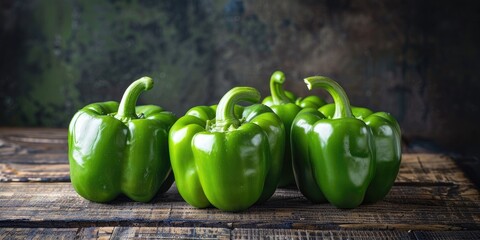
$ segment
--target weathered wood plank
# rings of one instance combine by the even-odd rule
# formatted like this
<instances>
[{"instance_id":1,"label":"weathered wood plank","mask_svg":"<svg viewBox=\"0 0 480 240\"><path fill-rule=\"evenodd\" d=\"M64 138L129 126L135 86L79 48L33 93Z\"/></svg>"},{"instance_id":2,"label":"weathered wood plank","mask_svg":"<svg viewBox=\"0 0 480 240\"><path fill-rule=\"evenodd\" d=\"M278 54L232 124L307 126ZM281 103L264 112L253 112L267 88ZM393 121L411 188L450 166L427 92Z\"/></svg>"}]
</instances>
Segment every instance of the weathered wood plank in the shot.
<instances>
[{"instance_id":1,"label":"weathered wood plank","mask_svg":"<svg viewBox=\"0 0 480 240\"><path fill-rule=\"evenodd\" d=\"M231 229L221 228L212 228L192 227L188 228L184 227L102 227L98 228L94 227L83 228L78 231L78 237L88 239L159 239L157 238L164 239L230 239L231 233Z\"/></svg>"},{"instance_id":2,"label":"weathered wood plank","mask_svg":"<svg viewBox=\"0 0 480 240\"><path fill-rule=\"evenodd\" d=\"M0 128L0 162L9 163L68 163L67 151L68 147L67 142L67 129L49 129L27 128Z\"/></svg>"},{"instance_id":3,"label":"weathered wood plank","mask_svg":"<svg viewBox=\"0 0 480 240\"><path fill-rule=\"evenodd\" d=\"M7 139L11 140L15 142L32 143L36 146L38 143L47 144L62 144L66 143L67 139L67 129L63 128L20 128L4 127L0 127L0 139Z\"/></svg>"},{"instance_id":4,"label":"weathered wood plank","mask_svg":"<svg viewBox=\"0 0 480 240\"><path fill-rule=\"evenodd\" d=\"M25 163L30 164L67 164L68 162L68 158L66 150L64 151L66 152L52 153L43 153L39 152L35 153L21 153L14 155L8 156L4 156L0 155L0 162L16 163L23 164Z\"/></svg>"},{"instance_id":5,"label":"weathered wood plank","mask_svg":"<svg viewBox=\"0 0 480 240\"><path fill-rule=\"evenodd\" d=\"M70 182L69 172L69 168L68 164L19 164L11 163L13 164L0 164L0 182Z\"/></svg>"},{"instance_id":6,"label":"weathered wood plank","mask_svg":"<svg viewBox=\"0 0 480 240\"><path fill-rule=\"evenodd\" d=\"M232 230L225 228L182 227L89 227L87 228L0 228L0 239L109 239L216 239L416 239L420 240L427 239L444 240L455 239L480 239L480 231L409 231L364 231L336 230L332 231L318 230L294 229L265 229L237 228Z\"/></svg>"},{"instance_id":7,"label":"weathered wood plank","mask_svg":"<svg viewBox=\"0 0 480 240\"><path fill-rule=\"evenodd\" d=\"M0 228L0 239L30 239L34 240L53 239L74 239L77 235L78 228Z\"/></svg>"},{"instance_id":8,"label":"weathered wood plank","mask_svg":"<svg viewBox=\"0 0 480 240\"><path fill-rule=\"evenodd\" d=\"M314 230L292 229L262 229L240 228L232 230L232 239L369 239L403 239L408 240L412 238L407 231L328 231Z\"/></svg>"},{"instance_id":9,"label":"weathered wood plank","mask_svg":"<svg viewBox=\"0 0 480 240\"><path fill-rule=\"evenodd\" d=\"M99 229L102 231L111 226L135 226L171 228L204 228L229 229L268 228L257 233L266 234L274 228L291 229L291 235L296 236L298 229L308 229L320 235L330 231L339 232L358 232L358 230L389 230L390 235L392 229L401 231L412 230L444 231L449 230L480 230L480 195L478 190L458 167L452 159L447 156L432 154L404 154L399 175L394 187L385 200L373 205L367 205L351 210L339 210L328 204L311 204L297 191L290 189L279 189L271 200L262 205L254 207L243 213L226 213L212 208L206 209L196 209L191 207L182 200L175 188L147 204L132 202L122 197L110 204L97 204L82 199L73 190L69 182L66 134L65 129L10 129L0 128L0 182L0 203L0 226L9 227L95 227L89 230ZM133 234L155 231L149 228L137 230L119 228L118 233ZM31 182L26 184L17 182Z\"/></svg>"},{"instance_id":10,"label":"weathered wood plank","mask_svg":"<svg viewBox=\"0 0 480 240\"><path fill-rule=\"evenodd\" d=\"M459 168L451 158L445 155L433 154L404 154L402 157L402 162L400 170L396 180L396 182L414 183L436 183L440 182L463 183L471 184L471 182Z\"/></svg>"},{"instance_id":11,"label":"weathered wood plank","mask_svg":"<svg viewBox=\"0 0 480 240\"><path fill-rule=\"evenodd\" d=\"M439 232L429 231L428 232L424 231L420 231L418 232L413 232L417 240L458 240L460 239L465 240L469 239L476 240L480 239L480 231L443 231Z\"/></svg>"},{"instance_id":12,"label":"weathered wood plank","mask_svg":"<svg viewBox=\"0 0 480 240\"><path fill-rule=\"evenodd\" d=\"M226 228L166 227L92 227L88 228L0 228L0 239L71 239L75 238L82 239L178 239L320 239L402 239L410 239L409 232L387 231L327 231L291 229L235 229L231 230Z\"/></svg>"},{"instance_id":13,"label":"weathered wood plank","mask_svg":"<svg viewBox=\"0 0 480 240\"><path fill-rule=\"evenodd\" d=\"M255 206L243 213L226 213L213 208L203 209L195 209L184 202L174 187L148 204L132 202L125 198L120 198L109 204L98 204L83 199L76 194L69 183L10 183L0 183L0 226L72 227L93 226L129 226L133 224L139 226L211 227L228 228L284 228L328 230L349 229L385 229L408 230L456 230L465 229L476 230L480 229L480 203L477 191L471 189L451 191L452 186L437 186L425 187L395 186L385 200L375 204L362 206L351 210L339 210L328 204L311 204L296 190L280 189L266 204ZM431 194L455 192L458 196L452 197L447 194Z\"/></svg>"},{"instance_id":14,"label":"weathered wood plank","mask_svg":"<svg viewBox=\"0 0 480 240\"><path fill-rule=\"evenodd\" d=\"M155 238L168 239L230 239L231 233L231 229L219 228L198 228L194 227L188 228L158 227L90 227L88 228L0 228L0 239L75 239L73 238L82 239L151 239Z\"/></svg>"},{"instance_id":15,"label":"weathered wood plank","mask_svg":"<svg viewBox=\"0 0 480 240\"><path fill-rule=\"evenodd\" d=\"M324 231L314 230L292 229L242 229L244 228L230 230L225 228L206 228L166 227L103 227L97 228L93 227L81 229L77 234L83 238L118 239L149 239L153 238L178 239L176 238L185 239L411 239L411 234L406 231L401 232L397 231Z\"/></svg>"}]
</instances>

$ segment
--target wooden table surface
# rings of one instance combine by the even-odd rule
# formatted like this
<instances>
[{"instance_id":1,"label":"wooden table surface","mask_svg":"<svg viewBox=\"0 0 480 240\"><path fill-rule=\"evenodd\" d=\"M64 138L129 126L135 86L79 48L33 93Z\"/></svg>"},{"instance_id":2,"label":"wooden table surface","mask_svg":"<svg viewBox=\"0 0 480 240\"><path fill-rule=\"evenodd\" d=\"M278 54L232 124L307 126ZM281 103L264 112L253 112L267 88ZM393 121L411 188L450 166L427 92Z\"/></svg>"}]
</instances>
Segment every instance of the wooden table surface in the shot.
<instances>
[{"instance_id":1,"label":"wooden table surface","mask_svg":"<svg viewBox=\"0 0 480 240\"><path fill-rule=\"evenodd\" d=\"M384 200L372 205L363 205L353 210L340 210L329 204L311 204L295 189L278 189L273 197L264 204L255 206L241 213L228 213L213 208L205 209L196 209L184 202L174 186L166 193L158 196L149 203L132 202L123 196L109 204L93 203L78 196L69 182L66 129L38 129L0 128L0 238L34 238L55 237L71 239L76 237L99 238L175 238L238 239L264 237L270 239L298 239L318 238L341 239L480 239L480 194L478 189L466 176L451 157L437 154L404 154L399 175L393 188Z\"/></svg>"}]
</instances>

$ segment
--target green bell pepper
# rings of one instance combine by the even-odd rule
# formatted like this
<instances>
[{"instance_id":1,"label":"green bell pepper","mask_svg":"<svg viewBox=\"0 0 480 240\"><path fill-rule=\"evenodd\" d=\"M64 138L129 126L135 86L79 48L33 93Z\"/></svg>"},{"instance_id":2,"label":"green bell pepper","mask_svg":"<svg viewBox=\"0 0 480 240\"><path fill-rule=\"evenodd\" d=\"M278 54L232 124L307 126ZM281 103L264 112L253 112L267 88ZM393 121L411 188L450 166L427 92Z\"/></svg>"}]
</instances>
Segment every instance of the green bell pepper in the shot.
<instances>
[{"instance_id":1,"label":"green bell pepper","mask_svg":"<svg viewBox=\"0 0 480 240\"><path fill-rule=\"evenodd\" d=\"M327 201L340 208L355 208L363 202L374 202L383 198L389 191L397 175L401 158L400 137L400 127L393 117L386 113L373 113L367 109L354 107L353 112L358 114L358 119L354 117L349 101L345 92L335 81L325 77L316 76L305 79L308 88L325 88L332 96L335 104L322 106L319 111L312 109L303 109L294 120L291 129L291 140L294 172L297 185L302 193L310 200L314 202L322 202Z\"/></svg>"},{"instance_id":2,"label":"green bell pepper","mask_svg":"<svg viewBox=\"0 0 480 240\"><path fill-rule=\"evenodd\" d=\"M283 72L279 71L275 71L272 75L270 81L270 86L271 96L266 97L262 102L264 104L270 107L281 119L286 129L286 146L282 174L279 184L280 187L284 187L295 183L292 167L292 162L290 142L290 131L291 125L295 117L303 108L312 107L316 109L325 104L325 101L316 96L309 96L303 99L299 98L295 100L295 96L289 92L288 92L283 89L283 85L285 81L285 76Z\"/></svg>"},{"instance_id":3,"label":"green bell pepper","mask_svg":"<svg viewBox=\"0 0 480 240\"><path fill-rule=\"evenodd\" d=\"M151 200L159 190L166 191L171 186L173 179L169 158L168 147L168 131L177 118L170 112L164 111L161 107L149 105L135 107L137 99L142 92L153 88L153 80L148 77L143 77L130 85L125 92L120 103L113 101L90 104L78 111L71 120L68 133L68 152L70 167L70 175L72 184L77 193L86 199L97 202L107 202L112 200L122 193L134 201L146 202Z\"/></svg>"},{"instance_id":4,"label":"green bell pepper","mask_svg":"<svg viewBox=\"0 0 480 240\"><path fill-rule=\"evenodd\" d=\"M285 142L285 130L280 118L266 106L261 104L252 105L244 108L235 104L240 101L258 102L260 98L258 91L249 87L236 87L226 93L219 103L218 107L199 106L191 109L172 126L169 135L169 144L172 167L175 177L176 185L180 194L187 203L198 208L204 208L211 205L226 211L240 211L248 208L257 202L263 202L270 198L276 190L282 167L282 161Z\"/></svg>"},{"instance_id":5,"label":"green bell pepper","mask_svg":"<svg viewBox=\"0 0 480 240\"><path fill-rule=\"evenodd\" d=\"M361 107L351 107L352 113L355 118L362 120L371 128L374 137L376 166L375 176L370 184L365 196L364 203L373 203L383 199L388 193L393 185L399 170L401 161L401 130L399 125L395 118L386 112L374 112L369 109ZM318 111L322 113L325 117L330 119L333 117L335 110L335 104L328 104L321 107Z\"/></svg>"}]
</instances>

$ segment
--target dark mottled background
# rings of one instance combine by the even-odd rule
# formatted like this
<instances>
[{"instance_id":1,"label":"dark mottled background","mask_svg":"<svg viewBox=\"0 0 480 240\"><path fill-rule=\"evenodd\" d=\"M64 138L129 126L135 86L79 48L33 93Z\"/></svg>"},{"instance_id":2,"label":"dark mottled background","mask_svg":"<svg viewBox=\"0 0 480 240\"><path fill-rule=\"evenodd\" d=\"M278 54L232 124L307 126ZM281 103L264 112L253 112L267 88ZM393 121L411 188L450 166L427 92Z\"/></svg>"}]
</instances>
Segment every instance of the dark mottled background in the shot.
<instances>
[{"instance_id":1,"label":"dark mottled background","mask_svg":"<svg viewBox=\"0 0 480 240\"><path fill-rule=\"evenodd\" d=\"M286 0L279 1L253 0L88 1L71 0L0 0L0 126L35 126L66 127L74 112L86 104L97 101L119 100L123 91L130 82L144 75L152 76L156 81L155 89L141 96L140 103L158 104L180 115L193 105L216 103L227 90L240 84L257 87L265 97L268 93L269 75L278 68L287 74L287 88L301 95L308 94L302 80L306 76L321 74L336 79L346 90L353 104L390 112L400 121L407 143L428 150L442 150L477 155L480 151L480 78L480 7L475 1L450 1L440 0L410 1ZM329 97L317 89L314 93Z\"/></svg>"}]
</instances>

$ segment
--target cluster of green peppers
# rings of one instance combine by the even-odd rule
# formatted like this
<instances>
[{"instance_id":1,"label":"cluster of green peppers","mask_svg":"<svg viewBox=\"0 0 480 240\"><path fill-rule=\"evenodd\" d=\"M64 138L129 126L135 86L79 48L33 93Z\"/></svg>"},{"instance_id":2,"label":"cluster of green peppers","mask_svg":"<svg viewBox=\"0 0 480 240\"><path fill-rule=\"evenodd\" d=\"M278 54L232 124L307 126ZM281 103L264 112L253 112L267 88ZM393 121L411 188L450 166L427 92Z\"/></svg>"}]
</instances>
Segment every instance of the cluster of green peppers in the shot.
<instances>
[{"instance_id":1,"label":"cluster of green peppers","mask_svg":"<svg viewBox=\"0 0 480 240\"><path fill-rule=\"evenodd\" d=\"M132 83L127 89L120 103L106 102L87 105L75 114L69 126L68 138L71 183L79 195L94 202L108 202L123 194L135 201L148 202L158 193L168 191L174 180L182 198L192 206L202 208L212 206L227 211L240 211L269 199L278 187L294 185L312 202L329 202L340 208L353 208L363 203L375 202L384 198L392 186L398 172L401 158L400 137L400 127L393 117L383 112L376 113L364 108L351 107L344 91L335 81L324 77L311 77L304 80L309 88L323 88L333 96L334 104L328 104L316 95L298 99L290 92L283 90L285 75L278 71L273 73L270 82L271 95L260 104L260 94L256 89L248 87L235 87L224 95L217 106L195 106L178 120L172 113L153 105L135 106L140 93L153 87L152 78L144 77ZM254 103L245 107L238 105L239 101Z\"/></svg>"}]
</instances>

